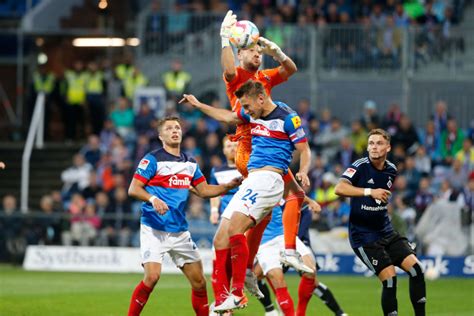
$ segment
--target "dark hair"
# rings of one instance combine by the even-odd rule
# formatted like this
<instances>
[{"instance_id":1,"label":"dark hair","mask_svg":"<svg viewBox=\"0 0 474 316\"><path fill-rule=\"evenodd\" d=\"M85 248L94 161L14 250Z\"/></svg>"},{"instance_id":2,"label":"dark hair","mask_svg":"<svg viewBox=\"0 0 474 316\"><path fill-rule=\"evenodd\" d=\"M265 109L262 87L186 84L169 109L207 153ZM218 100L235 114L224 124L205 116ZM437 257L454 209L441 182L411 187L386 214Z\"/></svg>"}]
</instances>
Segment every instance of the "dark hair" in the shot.
<instances>
[{"instance_id":1,"label":"dark hair","mask_svg":"<svg viewBox=\"0 0 474 316\"><path fill-rule=\"evenodd\" d=\"M246 96L255 97L259 95L259 94L263 94L266 95L265 89L262 83L261 83L257 81L249 80L242 84L239 88L235 93L236 97L239 98L243 97L244 95Z\"/></svg>"},{"instance_id":2,"label":"dark hair","mask_svg":"<svg viewBox=\"0 0 474 316\"><path fill-rule=\"evenodd\" d=\"M180 118L176 116L168 116L163 118L158 121L158 124L157 129L159 134L161 130L161 129L166 122L171 121L178 121L176 122L180 123Z\"/></svg>"},{"instance_id":3,"label":"dark hair","mask_svg":"<svg viewBox=\"0 0 474 316\"><path fill-rule=\"evenodd\" d=\"M390 134L386 131L382 129L378 128L377 129L373 129L369 132L368 137L369 138L373 135L380 135L386 140L390 143L391 138Z\"/></svg>"}]
</instances>

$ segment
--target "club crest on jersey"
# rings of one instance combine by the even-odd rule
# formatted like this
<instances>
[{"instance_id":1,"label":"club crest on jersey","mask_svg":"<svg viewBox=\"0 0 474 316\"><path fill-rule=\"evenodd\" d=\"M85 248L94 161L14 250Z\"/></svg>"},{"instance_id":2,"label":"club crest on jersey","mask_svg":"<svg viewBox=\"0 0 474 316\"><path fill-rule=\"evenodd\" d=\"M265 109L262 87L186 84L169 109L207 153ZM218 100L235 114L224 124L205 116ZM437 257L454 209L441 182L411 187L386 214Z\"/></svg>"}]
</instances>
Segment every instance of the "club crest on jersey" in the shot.
<instances>
[{"instance_id":1,"label":"club crest on jersey","mask_svg":"<svg viewBox=\"0 0 474 316\"><path fill-rule=\"evenodd\" d=\"M387 187L390 188L392 187L392 182L390 179L387 183Z\"/></svg>"},{"instance_id":2,"label":"club crest on jersey","mask_svg":"<svg viewBox=\"0 0 474 316\"><path fill-rule=\"evenodd\" d=\"M272 121L270 124L270 129L272 130L276 130L278 127L278 122L276 121Z\"/></svg>"},{"instance_id":3,"label":"club crest on jersey","mask_svg":"<svg viewBox=\"0 0 474 316\"><path fill-rule=\"evenodd\" d=\"M140 169L145 170L148 166L150 161L146 159L142 159L139 164L138 167Z\"/></svg>"},{"instance_id":4,"label":"club crest on jersey","mask_svg":"<svg viewBox=\"0 0 474 316\"><path fill-rule=\"evenodd\" d=\"M268 129L263 126L259 125L256 125L255 127L251 129L251 134L253 135L268 136L266 137L270 136L270 131L269 133Z\"/></svg>"},{"instance_id":5,"label":"club crest on jersey","mask_svg":"<svg viewBox=\"0 0 474 316\"><path fill-rule=\"evenodd\" d=\"M169 185L170 187L177 186L190 186L191 184L191 182L189 178L187 177L183 179L179 179L178 176L174 175L168 179Z\"/></svg>"},{"instance_id":6,"label":"club crest on jersey","mask_svg":"<svg viewBox=\"0 0 474 316\"><path fill-rule=\"evenodd\" d=\"M294 116L296 117L292 117L291 120L293 124L295 129L299 128L301 125L301 120L299 116Z\"/></svg>"},{"instance_id":7,"label":"club crest on jersey","mask_svg":"<svg viewBox=\"0 0 474 316\"><path fill-rule=\"evenodd\" d=\"M346 177L352 178L356 171L355 169L351 168L347 168L345 172L344 171L343 176L348 176Z\"/></svg>"}]
</instances>

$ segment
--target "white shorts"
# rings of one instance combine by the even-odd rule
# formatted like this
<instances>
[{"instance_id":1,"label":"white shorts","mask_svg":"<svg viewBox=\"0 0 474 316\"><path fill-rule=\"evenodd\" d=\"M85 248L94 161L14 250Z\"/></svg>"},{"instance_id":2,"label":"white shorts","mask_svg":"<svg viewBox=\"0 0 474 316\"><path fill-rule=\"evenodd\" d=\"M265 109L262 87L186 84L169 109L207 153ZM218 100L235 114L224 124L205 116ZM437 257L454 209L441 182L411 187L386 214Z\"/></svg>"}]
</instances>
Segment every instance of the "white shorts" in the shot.
<instances>
[{"instance_id":1,"label":"white shorts","mask_svg":"<svg viewBox=\"0 0 474 316\"><path fill-rule=\"evenodd\" d=\"M249 216L257 223L267 215L279 202L283 195L284 187L284 182L281 175L275 172L266 170L260 170L262 171L250 172L247 178L244 180L224 211L222 217L230 219L234 211L237 211Z\"/></svg>"},{"instance_id":2,"label":"white shorts","mask_svg":"<svg viewBox=\"0 0 474 316\"><path fill-rule=\"evenodd\" d=\"M282 269L280 261L280 251L283 251L285 249L284 244L284 236L280 235L269 241L261 245L260 246L256 257L261 267L265 276L270 271L277 268ZM296 250L301 256L310 255L312 256L312 252L297 236L296 241Z\"/></svg>"},{"instance_id":3,"label":"white shorts","mask_svg":"<svg viewBox=\"0 0 474 316\"><path fill-rule=\"evenodd\" d=\"M175 264L179 269L187 263L202 261L196 245L193 241L189 231L174 233L157 230L142 224L140 228L140 247L143 264L149 262L162 263L165 253L168 253Z\"/></svg>"}]
</instances>

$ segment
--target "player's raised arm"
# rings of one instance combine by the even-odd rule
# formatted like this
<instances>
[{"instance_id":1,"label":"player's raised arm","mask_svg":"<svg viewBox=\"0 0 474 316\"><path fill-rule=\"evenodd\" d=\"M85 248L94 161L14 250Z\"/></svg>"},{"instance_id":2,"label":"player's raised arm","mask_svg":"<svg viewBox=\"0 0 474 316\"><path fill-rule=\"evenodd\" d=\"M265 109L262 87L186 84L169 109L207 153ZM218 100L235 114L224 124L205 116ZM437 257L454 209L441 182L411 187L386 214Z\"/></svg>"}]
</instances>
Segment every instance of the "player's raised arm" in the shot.
<instances>
[{"instance_id":1,"label":"player's raised arm","mask_svg":"<svg viewBox=\"0 0 474 316\"><path fill-rule=\"evenodd\" d=\"M292 75L297 71L297 67L293 60L285 54L279 46L275 43L263 37L259 37L259 43L262 48L262 53L266 54L273 57L276 61L280 63L279 71L280 75L284 78L288 78Z\"/></svg>"},{"instance_id":2,"label":"player's raised arm","mask_svg":"<svg viewBox=\"0 0 474 316\"><path fill-rule=\"evenodd\" d=\"M240 178L235 178L231 181L228 183L217 185L212 185L207 183L207 181L204 181L200 183L194 187L200 197L205 198L215 197L223 194L234 188L239 186L244 178L238 177Z\"/></svg>"},{"instance_id":3,"label":"player's raised arm","mask_svg":"<svg viewBox=\"0 0 474 316\"><path fill-rule=\"evenodd\" d=\"M229 10L223 20L220 31L222 47L221 58L221 64L225 79L229 82L233 80L236 76L235 57L232 48L230 44L230 40L232 29L235 25L237 21L236 15L234 15L232 10Z\"/></svg>"},{"instance_id":4,"label":"player's raised arm","mask_svg":"<svg viewBox=\"0 0 474 316\"><path fill-rule=\"evenodd\" d=\"M194 95L189 94L184 94L182 99L178 103L188 103L205 114L213 118L218 121L225 123L234 124L238 124L242 122L240 118L239 118L237 114L229 110L217 108L211 106L200 102Z\"/></svg>"}]
</instances>

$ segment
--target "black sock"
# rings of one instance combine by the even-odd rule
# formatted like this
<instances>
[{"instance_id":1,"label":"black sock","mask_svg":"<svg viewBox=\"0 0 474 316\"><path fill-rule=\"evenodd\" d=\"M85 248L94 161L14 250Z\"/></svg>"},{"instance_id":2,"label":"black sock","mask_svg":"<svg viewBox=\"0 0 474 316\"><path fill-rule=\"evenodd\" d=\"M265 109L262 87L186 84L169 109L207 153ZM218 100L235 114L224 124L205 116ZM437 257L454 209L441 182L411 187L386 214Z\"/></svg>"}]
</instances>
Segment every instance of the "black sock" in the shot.
<instances>
[{"instance_id":1,"label":"black sock","mask_svg":"<svg viewBox=\"0 0 474 316\"><path fill-rule=\"evenodd\" d=\"M329 288L322 283L320 281L319 284L317 288L312 292L317 296L326 304L329 309L335 313L335 315L340 315L344 313L337 302Z\"/></svg>"},{"instance_id":2,"label":"black sock","mask_svg":"<svg viewBox=\"0 0 474 316\"><path fill-rule=\"evenodd\" d=\"M382 282L383 284L382 295L382 299L381 297L383 311L385 316L393 316L398 315L398 307L396 295L397 280L396 276L388 279Z\"/></svg>"},{"instance_id":3,"label":"black sock","mask_svg":"<svg viewBox=\"0 0 474 316\"><path fill-rule=\"evenodd\" d=\"M259 280L258 282L258 286L260 290L264 295L264 297L260 299L258 299L265 309L266 312L269 312L274 310L275 308L273 305L271 298L270 292L268 286L263 280Z\"/></svg>"},{"instance_id":4,"label":"black sock","mask_svg":"<svg viewBox=\"0 0 474 316\"><path fill-rule=\"evenodd\" d=\"M426 288L423 271L417 262L408 272L410 276L409 281L409 289L410 297L414 310L416 316L425 316L426 294Z\"/></svg>"}]
</instances>

